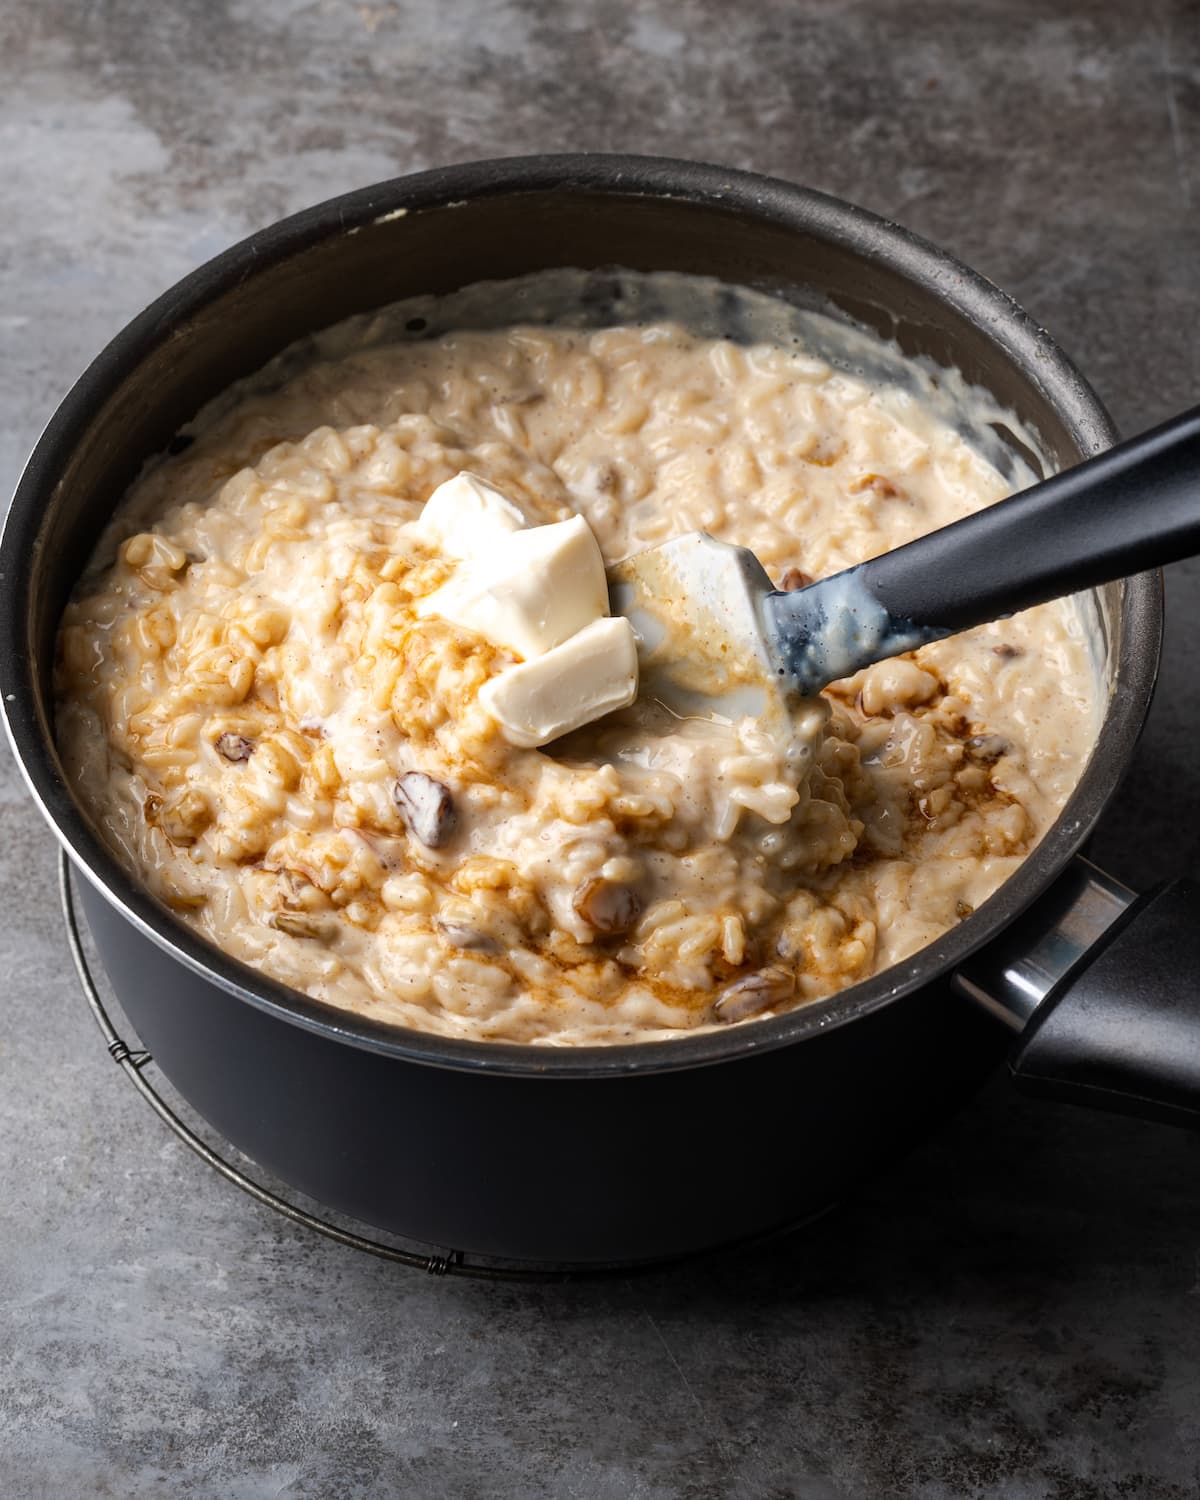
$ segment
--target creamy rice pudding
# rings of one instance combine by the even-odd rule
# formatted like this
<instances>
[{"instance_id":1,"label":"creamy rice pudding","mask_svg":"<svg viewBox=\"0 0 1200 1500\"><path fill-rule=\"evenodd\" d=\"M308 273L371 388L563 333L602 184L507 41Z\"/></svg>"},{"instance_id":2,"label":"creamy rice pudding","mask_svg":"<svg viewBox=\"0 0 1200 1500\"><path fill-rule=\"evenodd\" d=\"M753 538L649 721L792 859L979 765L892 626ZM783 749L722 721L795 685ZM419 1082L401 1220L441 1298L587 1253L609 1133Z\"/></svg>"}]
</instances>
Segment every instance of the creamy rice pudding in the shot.
<instances>
[{"instance_id":1,"label":"creamy rice pudding","mask_svg":"<svg viewBox=\"0 0 1200 1500\"><path fill-rule=\"evenodd\" d=\"M559 272L556 293L578 292L579 316L540 321L532 282L524 317L443 332L429 299L321 336L200 414L185 449L150 466L118 511L62 620L57 682L59 747L72 785L117 857L187 923L229 953L320 1000L402 1026L461 1036L569 1045L658 1038L780 1011L835 991L904 959L970 913L1012 872L1057 815L1090 753L1099 717L1098 691L1078 605L1058 601L868 669L797 708L792 755L754 722L677 721L645 697L539 745L505 723L500 696L541 651L433 599L462 578L462 548L503 555L474 523L455 546L421 514L437 488L468 474L501 492L520 535L582 516L606 561L696 528L750 547L783 588L840 570L1004 497L1012 484L955 430L942 382L880 380L829 361L819 339L763 338L775 300L674 277L715 308L743 299L732 337L678 321L669 298L640 297L625 320L595 312L595 277Z\"/></svg>"}]
</instances>

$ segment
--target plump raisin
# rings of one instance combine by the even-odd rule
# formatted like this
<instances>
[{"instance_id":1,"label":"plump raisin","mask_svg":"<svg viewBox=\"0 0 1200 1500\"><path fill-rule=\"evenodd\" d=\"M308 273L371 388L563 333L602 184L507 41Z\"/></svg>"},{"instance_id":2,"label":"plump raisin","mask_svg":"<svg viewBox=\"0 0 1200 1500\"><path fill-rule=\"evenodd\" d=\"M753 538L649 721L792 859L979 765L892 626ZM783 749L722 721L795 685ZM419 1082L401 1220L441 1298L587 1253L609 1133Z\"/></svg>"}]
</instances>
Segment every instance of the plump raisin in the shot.
<instances>
[{"instance_id":1,"label":"plump raisin","mask_svg":"<svg viewBox=\"0 0 1200 1500\"><path fill-rule=\"evenodd\" d=\"M790 999L795 991L795 975L791 971L778 967L769 967L735 982L727 987L713 1005L713 1019L728 1023L736 1022L758 1014Z\"/></svg>"},{"instance_id":2,"label":"plump raisin","mask_svg":"<svg viewBox=\"0 0 1200 1500\"><path fill-rule=\"evenodd\" d=\"M445 940L454 947L463 951L489 955L498 955L503 951L500 943L494 936L468 924L450 918L444 919L439 918L435 922L435 928Z\"/></svg>"},{"instance_id":3,"label":"plump raisin","mask_svg":"<svg viewBox=\"0 0 1200 1500\"><path fill-rule=\"evenodd\" d=\"M255 747L254 742L242 735L226 731L220 735L215 742L215 747L220 755L228 761L235 763L247 761L254 752Z\"/></svg>"},{"instance_id":4,"label":"plump raisin","mask_svg":"<svg viewBox=\"0 0 1200 1500\"><path fill-rule=\"evenodd\" d=\"M597 876L584 881L573 894L572 902L575 912L597 933L606 936L624 934L633 925L641 911L641 902L635 890L627 884Z\"/></svg>"},{"instance_id":5,"label":"plump raisin","mask_svg":"<svg viewBox=\"0 0 1200 1500\"><path fill-rule=\"evenodd\" d=\"M457 812L452 795L445 785L423 772L410 770L398 779L393 788L393 799L409 830L420 843L431 849L443 847L453 837L457 824Z\"/></svg>"}]
</instances>

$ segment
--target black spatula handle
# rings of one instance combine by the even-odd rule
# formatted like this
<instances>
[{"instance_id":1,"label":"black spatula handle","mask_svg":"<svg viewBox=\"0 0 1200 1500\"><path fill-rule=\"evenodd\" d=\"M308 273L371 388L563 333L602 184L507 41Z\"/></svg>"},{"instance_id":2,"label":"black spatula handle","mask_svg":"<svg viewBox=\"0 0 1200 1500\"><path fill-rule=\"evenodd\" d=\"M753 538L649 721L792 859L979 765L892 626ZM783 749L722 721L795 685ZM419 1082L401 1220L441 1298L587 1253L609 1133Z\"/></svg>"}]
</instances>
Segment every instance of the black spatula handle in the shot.
<instances>
[{"instance_id":1,"label":"black spatula handle","mask_svg":"<svg viewBox=\"0 0 1200 1500\"><path fill-rule=\"evenodd\" d=\"M1200 553L1200 407L991 507L863 564L857 575L895 620L911 622L938 635L955 633L1048 600Z\"/></svg>"}]
</instances>

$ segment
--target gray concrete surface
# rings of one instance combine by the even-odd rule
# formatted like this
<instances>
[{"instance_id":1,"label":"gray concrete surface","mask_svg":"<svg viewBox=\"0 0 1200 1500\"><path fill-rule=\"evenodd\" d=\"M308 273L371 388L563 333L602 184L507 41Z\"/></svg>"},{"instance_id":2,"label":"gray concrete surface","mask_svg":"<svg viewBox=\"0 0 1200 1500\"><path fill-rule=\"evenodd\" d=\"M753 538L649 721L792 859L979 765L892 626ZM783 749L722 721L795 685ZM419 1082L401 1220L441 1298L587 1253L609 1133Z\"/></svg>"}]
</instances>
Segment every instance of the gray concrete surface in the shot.
<instances>
[{"instance_id":1,"label":"gray concrete surface","mask_svg":"<svg viewBox=\"0 0 1200 1500\"><path fill-rule=\"evenodd\" d=\"M709 1496L1188 1500L1200 1491L1200 1144L1182 1132L1021 1102L1001 1080L889 1179L865 1188L820 1229L749 1254L613 1285L510 1288L432 1280L376 1263L292 1229L216 1180L149 1116L103 1053L70 973L54 893L54 849L0 752L0 1494L22 1500L82 1496L415 1496L694 1500ZM704 157L791 176L894 216L948 246L1013 292L1062 339L1129 431L1196 400L1200 390L1200 7L1194 2L848 0L451 1L398 4L8 0L0 15L0 484L7 488L39 427L81 366L134 311L195 263L275 216L354 185L437 162L536 149L633 149ZM1199 569L1184 564L1169 576L1170 629L1161 690L1137 764L1098 838L1097 857L1133 883L1200 867Z\"/></svg>"}]
</instances>

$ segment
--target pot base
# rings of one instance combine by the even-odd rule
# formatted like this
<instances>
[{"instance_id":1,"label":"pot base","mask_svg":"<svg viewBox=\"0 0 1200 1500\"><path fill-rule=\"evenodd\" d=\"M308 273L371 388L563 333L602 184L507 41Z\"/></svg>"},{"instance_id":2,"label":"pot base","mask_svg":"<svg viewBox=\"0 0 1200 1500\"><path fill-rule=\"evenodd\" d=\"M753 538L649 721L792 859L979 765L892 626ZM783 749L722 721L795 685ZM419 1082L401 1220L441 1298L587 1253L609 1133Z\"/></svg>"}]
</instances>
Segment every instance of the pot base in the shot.
<instances>
[{"instance_id":1,"label":"pot base","mask_svg":"<svg viewBox=\"0 0 1200 1500\"><path fill-rule=\"evenodd\" d=\"M59 853L59 891L69 949L83 993L111 1056L141 1096L176 1137L217 1174L262 1205L298 1225L346 1247L435 1276L450 1275L490 1281L564 1281L646 1273L738 1253L773 1242L799 1232L825 1218L837 1207L837 1200L788 1223L722 1244L682 1255L583 1265L511 1261L467 1256L463 1250L407 1247L373 1238L302 1207L247 1174L196 1133L143 1071L153 1060L149 1051L131 1046L120 1036L102 996L83 942L86 929L76 905L67 855Z\"/></svg>"}]
</instances>

